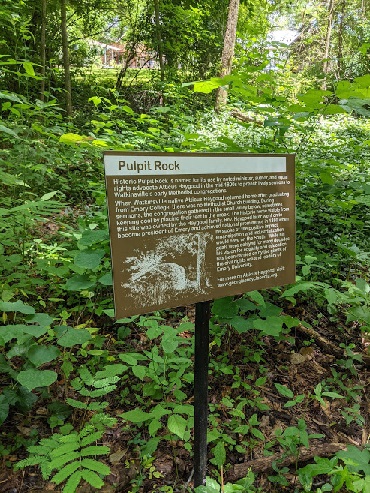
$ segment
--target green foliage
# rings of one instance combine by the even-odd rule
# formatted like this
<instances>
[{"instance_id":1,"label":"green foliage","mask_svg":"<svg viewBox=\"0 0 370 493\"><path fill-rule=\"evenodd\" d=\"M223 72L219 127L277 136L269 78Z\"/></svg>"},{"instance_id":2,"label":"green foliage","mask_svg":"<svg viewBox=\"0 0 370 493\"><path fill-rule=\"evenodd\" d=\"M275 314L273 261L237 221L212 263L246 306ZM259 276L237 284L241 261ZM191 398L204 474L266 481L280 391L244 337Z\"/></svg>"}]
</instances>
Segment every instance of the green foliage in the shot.
<instances>
[{"instance_id":1,"label":"green foliage","mask_svg":"<svg viewBox=\"0 0 370 493\"><path fill-rule=\"evenodd\" d=\"M87 425L79 432L70 429L70 427L65 427L66 434L59 433L53 434L50 438L42 439L39 444L28 448L29 457L17 463L16 468L19 469L33 465L39 465L44 479L51 478L51 481L57 484L65 483L63 489L63 493L74 493L77 489L81 481L86 481L94 488L100 489L104 483L102 478L110 473L110 468L95 457L99 456L103 456L109 453L109 447L94 444L103 436L103 431L96 431L91 425Z\"/></svg>"}]
</instances>

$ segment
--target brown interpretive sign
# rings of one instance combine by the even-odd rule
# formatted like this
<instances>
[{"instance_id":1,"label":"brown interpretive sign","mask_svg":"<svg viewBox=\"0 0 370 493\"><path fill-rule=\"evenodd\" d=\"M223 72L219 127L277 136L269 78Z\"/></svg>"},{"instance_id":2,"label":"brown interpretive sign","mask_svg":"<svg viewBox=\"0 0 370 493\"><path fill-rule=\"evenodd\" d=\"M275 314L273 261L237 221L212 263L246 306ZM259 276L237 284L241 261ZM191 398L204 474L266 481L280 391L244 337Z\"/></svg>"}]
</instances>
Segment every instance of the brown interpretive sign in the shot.
<instances>
[{"instance_id":1,"label":"brown interpretive sign","mask_svg":"<svg viewBox=\"0 0 370 493\"><path fill-rule=\"evenodd\" d=\"M104 153L111 247L116 318L147 313L160 309L175 307L295 282L295 172L293 155L228 154L116 152L110 151Z\"/></svg>"}]
</instances>

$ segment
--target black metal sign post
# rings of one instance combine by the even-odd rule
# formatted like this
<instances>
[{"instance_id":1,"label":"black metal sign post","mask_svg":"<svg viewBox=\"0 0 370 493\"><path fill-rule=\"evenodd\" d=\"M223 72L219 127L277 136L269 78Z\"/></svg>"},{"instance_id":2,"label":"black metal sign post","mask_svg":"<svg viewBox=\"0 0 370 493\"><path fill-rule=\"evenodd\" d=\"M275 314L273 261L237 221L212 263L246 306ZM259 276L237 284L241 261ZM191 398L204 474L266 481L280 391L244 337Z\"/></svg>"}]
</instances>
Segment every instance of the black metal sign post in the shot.
<instances>
[{"instance_id":1,"label":"black metal sign post","mask_svg":"<svg viewBox=\"0 0 370 493\"><path fill-rule=\"evenodd\" d=\"M208 406L208 376L209 354L209 333L210 311L210 301L200 302L195 304L195 341L194 384L194 487L206 484L207 450Z\"/></svg>"}]
</instances>

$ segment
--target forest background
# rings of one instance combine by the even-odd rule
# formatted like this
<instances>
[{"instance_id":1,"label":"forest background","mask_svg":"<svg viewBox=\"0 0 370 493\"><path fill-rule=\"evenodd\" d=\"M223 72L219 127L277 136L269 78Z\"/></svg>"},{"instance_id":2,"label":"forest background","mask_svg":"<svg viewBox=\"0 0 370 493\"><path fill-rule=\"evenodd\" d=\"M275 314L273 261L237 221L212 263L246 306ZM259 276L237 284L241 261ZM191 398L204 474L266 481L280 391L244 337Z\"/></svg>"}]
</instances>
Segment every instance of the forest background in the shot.
<instances>
[{"instance_id":1,"label":"forest background","mask_svg":"<svg viewBox=\"0 0 370 493\"><path fill-rule=\"evenodd\" d=\"M161 0L123 1L99 0L2 0L0 6L0 160L0 243L1 295L0 355L1 491L16 493L32 491L183 492L192 490L193 366L194 307L184 307L118 320L114 320L102 153L106 149L127 150L274 153L296 153L297 174L297 282L293 285L216 300L212 305L210 374L209 463L207 486L197 488L197 492L370 492L369 402L370 262L370 185L369 158L370 133L369 6L367 0L290 1ZM101 68L105 44L124 47L124 53L108 68ZM147 55L148 67L131 68L139 53Z\"/></svg>"}]
</instances>

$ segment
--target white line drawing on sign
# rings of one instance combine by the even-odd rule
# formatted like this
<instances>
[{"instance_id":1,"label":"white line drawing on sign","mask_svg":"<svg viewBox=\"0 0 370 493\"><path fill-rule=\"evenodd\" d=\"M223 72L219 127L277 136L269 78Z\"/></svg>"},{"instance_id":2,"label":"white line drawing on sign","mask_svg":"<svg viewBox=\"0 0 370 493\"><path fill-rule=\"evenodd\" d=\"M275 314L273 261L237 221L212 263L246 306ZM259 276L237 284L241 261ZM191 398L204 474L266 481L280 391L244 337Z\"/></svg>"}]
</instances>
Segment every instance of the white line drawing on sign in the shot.
<instances>
[{"instance_id":1,"label":"white line drawing on sign","mask_svg":"<svg viewBox=\"0 0 370 493\"><path fill-rule=\"evenodd\" d=\"M174 294L187 292L204 294L208 292L211 287L210 278L206 264L206 248L213 236L209 233L199 233L195 234L182 234L161 238L152 250L135 250L136 255L125 258L123 271L128 273L129 277L127 282L122 283L122 287L129 290L136 301L148 305L165 303L169 299L173 298Z\"/></svg>"}]
</instances>

